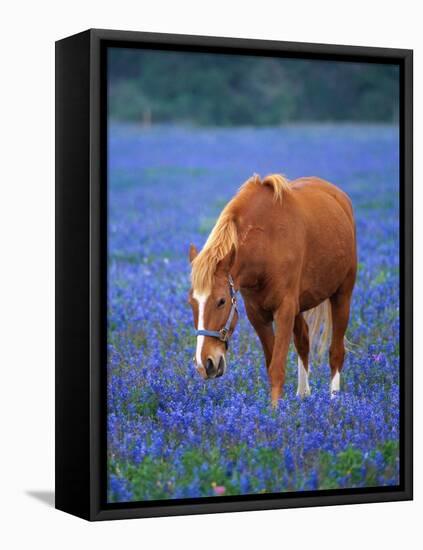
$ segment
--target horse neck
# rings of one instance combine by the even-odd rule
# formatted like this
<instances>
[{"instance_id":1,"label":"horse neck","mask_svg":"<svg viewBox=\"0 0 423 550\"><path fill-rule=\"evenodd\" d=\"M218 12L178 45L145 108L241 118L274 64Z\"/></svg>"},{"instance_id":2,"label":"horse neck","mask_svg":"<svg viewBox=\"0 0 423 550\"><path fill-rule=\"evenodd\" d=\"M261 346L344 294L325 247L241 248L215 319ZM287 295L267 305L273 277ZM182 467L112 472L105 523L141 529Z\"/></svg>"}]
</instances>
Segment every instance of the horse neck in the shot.
<instances>
[{"instance_id":1,"label":"horse neck","mask_svg":"<svg viewBox=\"0 0 423 550\"><path fill-rule=\"evenodd\" d=\"M234 262L230 270L230 274L234 282L236 290L238 290L242 287L247 287L253 285L254 273L251 267L251 263L249 260L251 257L251 251L250 255L244 247L240 247L236 254Z\"/></svg>"}]
</instances>

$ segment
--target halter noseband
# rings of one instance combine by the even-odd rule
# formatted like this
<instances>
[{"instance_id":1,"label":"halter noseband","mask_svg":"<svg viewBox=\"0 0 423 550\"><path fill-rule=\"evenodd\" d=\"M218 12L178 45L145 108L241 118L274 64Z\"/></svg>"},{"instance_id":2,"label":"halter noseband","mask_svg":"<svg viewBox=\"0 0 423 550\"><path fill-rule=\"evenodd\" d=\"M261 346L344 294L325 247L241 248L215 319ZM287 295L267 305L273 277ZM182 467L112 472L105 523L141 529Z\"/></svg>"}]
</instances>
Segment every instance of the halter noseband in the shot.
<instances>
[{"instance_id":1,"label":"halter noseband","mask_svg":"<svg viewBox=\"0 0 423 550\"><path fill-rule=\"evenodd\" d=\"M195 336L207 336L216 338L221 341L225 343L227 349L228 348L229 334L230 329L234 315L237 310L237 305L236 292L234 287L234 283L230 274L228 277L229 288L231 300L231 308L229 316L225 324L221 329L217 331L213 331L204 329L200 330L195 330Z\"/></svg>"}]
</instances>

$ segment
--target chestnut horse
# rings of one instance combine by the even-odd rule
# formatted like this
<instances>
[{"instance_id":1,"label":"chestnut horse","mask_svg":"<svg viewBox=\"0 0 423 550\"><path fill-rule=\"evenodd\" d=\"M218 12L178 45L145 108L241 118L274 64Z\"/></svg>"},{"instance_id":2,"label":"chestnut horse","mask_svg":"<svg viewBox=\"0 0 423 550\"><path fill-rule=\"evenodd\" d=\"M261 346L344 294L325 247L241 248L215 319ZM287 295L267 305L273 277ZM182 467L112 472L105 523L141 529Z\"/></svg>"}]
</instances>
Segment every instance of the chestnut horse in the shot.
<instances>
[{"instance_id":1,"label":"chestnut horse","mask_svg":"<svg viewBox=\"0 0 423 550\"><path fill-rule=\"evenodd\" d=\"M334 396L340 389L340 374L345 356L344 339L349 319L350 304L356 277L357 261L355 226L351 202L347 195L333 184L316 177L303 177L290 182L280 175L271 175L262 180L256 174L246 182L223 210L200 253L191 244L190 253L192 287L189 294L189 301L192 307L197 338L196 354L194 360L198 371L203 378L216 378L226 371L226 350L237 321L236 293L239 289L243 298L248 318L258 335L262 345L271 389L272 404L276 405L283 392L287 355L292 333L298 356L298 395L302 397L310 393L308 378L310 349L314 346L322 352L327 347L330 333L329 361L331 372L330 393Z\"/></svg>"}]
</instances>

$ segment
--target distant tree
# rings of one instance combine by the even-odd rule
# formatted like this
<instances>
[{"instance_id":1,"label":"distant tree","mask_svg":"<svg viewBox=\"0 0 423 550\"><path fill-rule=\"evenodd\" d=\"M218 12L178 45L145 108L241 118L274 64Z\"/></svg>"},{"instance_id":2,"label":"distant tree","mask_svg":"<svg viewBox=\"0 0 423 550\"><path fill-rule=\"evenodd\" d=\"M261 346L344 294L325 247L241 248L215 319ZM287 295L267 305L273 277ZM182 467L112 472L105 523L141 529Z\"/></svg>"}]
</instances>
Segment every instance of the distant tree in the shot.
<instances>
[{"instance_id":1,"label":"distant tree","mask_svg":"<svg viewBox=\"0 0 423 550\"><path fill-rule=\"evenodd\" d=\"M108 66L109 98L109 113L112 119L150 123L187 123L201 125L233 126L242 125L278 125L289 122L317 121L392 122L397 118L399 93L398 67L386 64L358 63L232 55L112 48L109 52Z\"/></svg>"}]
</instances>

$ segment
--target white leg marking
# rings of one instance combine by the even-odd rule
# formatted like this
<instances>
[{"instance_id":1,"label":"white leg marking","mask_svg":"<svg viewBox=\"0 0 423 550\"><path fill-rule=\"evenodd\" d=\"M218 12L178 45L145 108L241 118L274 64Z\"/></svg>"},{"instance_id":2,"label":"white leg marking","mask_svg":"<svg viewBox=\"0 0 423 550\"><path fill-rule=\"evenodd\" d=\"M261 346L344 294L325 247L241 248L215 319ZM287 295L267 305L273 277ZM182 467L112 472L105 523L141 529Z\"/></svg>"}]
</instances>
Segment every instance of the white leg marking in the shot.
<instances>
[{"instance_id":1,"label":"white leg marking","mask_svg":"<svg viewBox=\"0 0 423 550\"><path fill-rule=\"evenodd\" d=\"M332 399L340 390L340 375L339 371L337 371L331 381L331 382L330 390L331 394Z\"/></svg>"},{"instance_id":2,"label":"white leg marking","mask_svg":"<svg viewBox=\"0 0 423 550\"><path fill-rule=\"evenodd\" d=\"M194 292L193 296L198 303L198 330L204 330L204 314L205 306L209 295L202 294L198 294ZM205 336L201 335L197 336L196 357L196 361L197 367L202 366L201 354Z\"/></svg>"},{"instance_id":3,"label":"white leg marking","mask_svg":"<svg viewBox=\"0 0 423 550\"><path fill-rule=\"evenodd\" d=\"M310 395L311 391L310 390L308 378L308 373L305 368L300 357L298 355L298 381L297 396L303 397Z\"/></svg>"}]
</instances>

